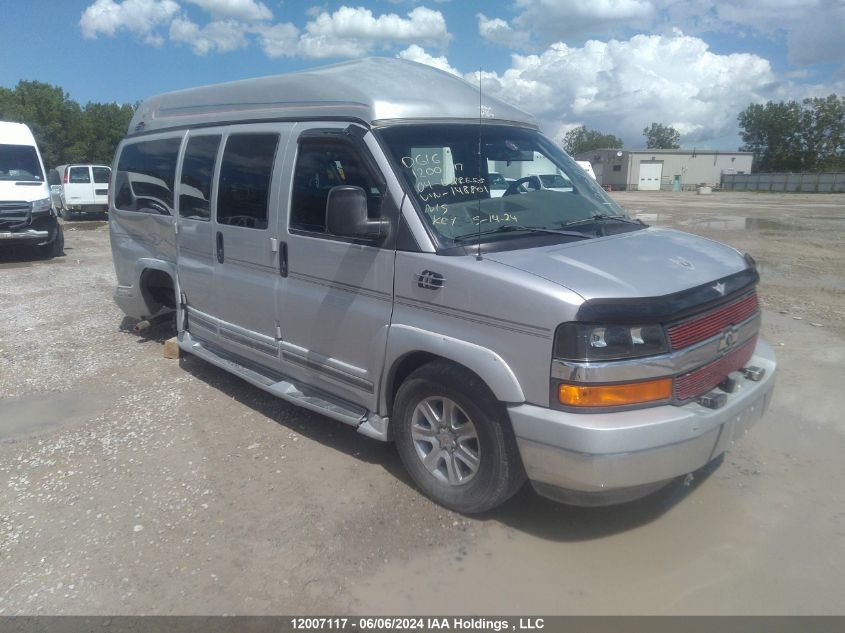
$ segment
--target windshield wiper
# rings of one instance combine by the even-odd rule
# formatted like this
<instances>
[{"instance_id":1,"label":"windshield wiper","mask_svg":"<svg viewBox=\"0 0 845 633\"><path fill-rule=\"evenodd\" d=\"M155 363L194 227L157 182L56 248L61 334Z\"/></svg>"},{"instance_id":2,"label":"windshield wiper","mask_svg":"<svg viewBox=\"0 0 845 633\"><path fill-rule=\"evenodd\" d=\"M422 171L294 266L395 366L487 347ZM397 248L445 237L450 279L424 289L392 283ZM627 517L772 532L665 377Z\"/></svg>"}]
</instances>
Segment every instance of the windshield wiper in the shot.
<instances>
[{"instance_id":1,"label":"windshield wiper","mask_svg":"<svg viewBox=\"0 0 845 633\"><path fill-rule=\"evenodd\" d=\"M588 234L576 231L570 231L541 227L527 226L515 224L506 224L492 229L463 235L452 238L457 242L461 242L470 240L479 236L483 236L514 231L521 231L545 233L562 235L570 237L576 237L584 239L589 239L595 237Z\"/></svg>"},{"instance_id":2,"label":"windshield wiper","mask_svg":"<svg viewBox=\"0 0 845 633\"><path fill-rule=\"evenodd\" d=\"M571 221L563 224L562 226L565 227L596 222L616 221L624 223L633 224L639 226L646 226L645 223L638 219L634 220L621 216L606 214L596 214L590 217Z\"/></svg>"}]
</instances>

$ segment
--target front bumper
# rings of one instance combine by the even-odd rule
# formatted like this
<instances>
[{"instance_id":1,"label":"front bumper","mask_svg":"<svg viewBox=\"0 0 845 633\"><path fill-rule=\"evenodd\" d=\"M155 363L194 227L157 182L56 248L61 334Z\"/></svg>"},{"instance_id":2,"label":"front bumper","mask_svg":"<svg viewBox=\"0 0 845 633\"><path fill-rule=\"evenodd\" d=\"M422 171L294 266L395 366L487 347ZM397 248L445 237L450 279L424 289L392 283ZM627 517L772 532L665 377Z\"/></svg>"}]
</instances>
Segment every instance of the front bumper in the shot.
<instances>
[{"instance_id":1,"label":"front bumper","mask_svg":"<svg viewBox=\"0 0 845 633\"><path fill-rule=\"evenodd\" d=\"M764 376L758 383L743 379L737 392L727 395L727 403L719 409L708 409L694 402L681 406L670 405L613 413L592 414L570 413L526 404L510 407L509 412L520 452L528 477L541 494L592 505L620 502L646 494L673 478L697 470L723 453L734 439L738 438L760 418L770 402L774 387L776 361L770 346L760 339L748 364L766 369Z\"/></svg>"},{"instance_id":2,"label":"front bumper","mask_svg":"<svg viewBox=\"0 0 845 633\"><path fill-rule=\"evenodd\" d=\"M108 212L108 203L74 203L72 204L66 204L63 208L75 213L94 213L103 214Z\"/></svg>"},{"instance_id":3,"label":"front bumper","mask_svg":"<svg viewBox=\"0 0 845 633\"><path fill-rule=\"evenodd\" d=\"M56 235L58 224L57 217L51 212L31 216L30 221L18 225L0 227L0 244L15 244L42 245L51 242Z\"/></svg>"},{"instance_id":4,"label":"front bumper","mask_svg":"<svg viewBox=\"0 0 845 633\"><path fill-rule=\"evenodd\" d=\"M11 241L43 241L50 237L50 230L36 230L28 227L27 229L19 231L4 231L0 230L0 241L10 242Z\"/></svg>"}]
</instances>

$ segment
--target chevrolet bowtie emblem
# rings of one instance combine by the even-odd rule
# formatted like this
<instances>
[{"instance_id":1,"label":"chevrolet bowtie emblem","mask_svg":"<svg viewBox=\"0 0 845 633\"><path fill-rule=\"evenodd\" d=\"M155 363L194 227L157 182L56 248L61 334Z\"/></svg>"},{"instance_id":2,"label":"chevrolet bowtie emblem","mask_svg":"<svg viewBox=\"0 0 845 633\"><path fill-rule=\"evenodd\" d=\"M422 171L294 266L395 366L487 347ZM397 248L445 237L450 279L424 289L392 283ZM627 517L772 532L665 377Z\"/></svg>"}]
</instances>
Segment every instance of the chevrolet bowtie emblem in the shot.
<instances>
[{"instance_id":1,"label":"chevrolet bowtie emblem","mask_svg":"<svg viewBox=\"0 0 845 633\"><path fill-rule=\"evenodd\" d=\"M738 328L735 326L730 326L722 331L721 337L719 341L719 352L723 354L735 346L738 335Z\"/></svg>"}]
</instances>

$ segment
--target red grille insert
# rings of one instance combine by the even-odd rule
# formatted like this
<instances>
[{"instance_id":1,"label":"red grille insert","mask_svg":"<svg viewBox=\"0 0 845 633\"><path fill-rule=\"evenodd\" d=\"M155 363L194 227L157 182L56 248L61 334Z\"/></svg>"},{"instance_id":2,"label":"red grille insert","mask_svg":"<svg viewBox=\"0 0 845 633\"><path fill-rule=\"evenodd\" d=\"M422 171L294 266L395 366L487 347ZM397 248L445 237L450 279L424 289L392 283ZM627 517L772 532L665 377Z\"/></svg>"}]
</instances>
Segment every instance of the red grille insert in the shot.
<instances>
[{"instance_id":1,"label":"red grille insert","mask_svg":"<svg viewBox=\"0 0 845 633\"><path fill-rule=\"evenodd\" d=\"M734 302L697 316L684 322L671 326L667 330L672 350L682 349L716 335L728 326L737 324L747 319L759 311L759 304L756 292Z\"/></svg>"},{"instance_id":2,"label":"red grille insert","mask_svg":"<svg viewBox=\"0 0 845 633\"><path fill-rule=\"evenodd\" d=\"M679 400L686 400L700 395L717 386L728 374L741 368L747 364L753 354L757 339L756 335L736 349L717 360L700 368L676 378L674 383L675 397Z\"/></svg>"}]
</instances>

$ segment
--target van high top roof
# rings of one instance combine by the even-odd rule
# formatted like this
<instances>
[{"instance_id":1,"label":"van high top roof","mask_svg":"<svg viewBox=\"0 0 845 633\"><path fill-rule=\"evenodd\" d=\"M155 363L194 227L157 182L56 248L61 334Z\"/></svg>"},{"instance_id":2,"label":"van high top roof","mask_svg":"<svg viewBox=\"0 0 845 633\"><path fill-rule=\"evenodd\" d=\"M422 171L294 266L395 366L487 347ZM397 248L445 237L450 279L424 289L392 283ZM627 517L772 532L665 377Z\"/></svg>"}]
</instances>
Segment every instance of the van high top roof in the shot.
<instances>
[{"instance_id":1,"label":"van high top roof","mask_svg":"<svg viewBox=\"0 0 845 633\"><path fill-rule=\"evenodd\" d=\"M287 74L236 81L162 94L145 100L138 108L129 125L128 135L178 128L267 120L305 120L324 119L358 121L368 125L400 120L478 120L479 116L488 121L507 122L536 127L534 117L515 107L483 94L480 105L478 88L456 76L429 66L401 59L368 58Z\"/></svg>"},{"instance_id":2,"label":"van high top roof","mask_svg":"<svg viewBox=\"0 0 845 633\"><path fill-rule=\"evenodd\" d=\"M32 133L29 127L22 123L0 121L0 143L14 145L35 145L35 141Z\"/></svg>"}]
</instances>

